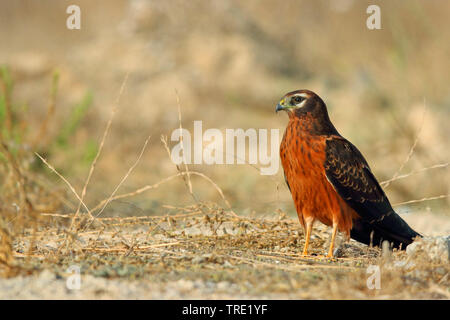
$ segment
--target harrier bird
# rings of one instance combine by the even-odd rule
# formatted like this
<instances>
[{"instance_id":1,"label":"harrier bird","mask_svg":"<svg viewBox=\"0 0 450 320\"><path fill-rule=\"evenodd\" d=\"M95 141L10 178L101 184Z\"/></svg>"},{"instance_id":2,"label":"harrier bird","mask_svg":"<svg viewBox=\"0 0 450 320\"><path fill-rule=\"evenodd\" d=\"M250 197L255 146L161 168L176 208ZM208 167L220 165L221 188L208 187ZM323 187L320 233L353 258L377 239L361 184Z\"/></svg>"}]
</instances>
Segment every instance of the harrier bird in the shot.
<instances>
[{"instance_id":1,"label":"harrier bird","mask_svg":"<svg viewBox=\"0 0 450 320\"><path fill-rule=\"evenodd\" d=\"M328 257L332 257L337 230L360 242L378 246L387 239L394 248L405 249L418 234L395 212L360 151L351 143L340 135L329 118L326 106L322 99L310 90L298 90L286 94L275 108L277 112L281 110L288 112L289 120L280 148L280 154L286 182L291 193L299 219L306 232L306 239L302 255L307 255L313 223L317 220L333 228Z\"/></svg>"}]
</instances>

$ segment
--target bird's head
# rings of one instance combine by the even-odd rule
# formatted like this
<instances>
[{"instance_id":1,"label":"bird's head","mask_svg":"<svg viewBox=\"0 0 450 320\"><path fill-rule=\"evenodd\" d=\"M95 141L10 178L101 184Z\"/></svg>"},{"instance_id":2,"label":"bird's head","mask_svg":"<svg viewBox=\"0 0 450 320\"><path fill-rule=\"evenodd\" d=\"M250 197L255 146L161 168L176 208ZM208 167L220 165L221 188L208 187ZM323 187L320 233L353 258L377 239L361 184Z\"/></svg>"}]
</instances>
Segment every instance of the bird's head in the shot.
<instances>
[{"instance_id":1,"label":"bird's head","mask_svg":"<svg viewBox=\"0 0 450 320\"><path fill-rule=\"evenodd\" d=\"M298 114L300 113L313 112L316 107L320 108L324 103L318 95L311 91L307 90L298 90L287 93L280 101L276 107L276 112L281 111L286 111L290 115Z\"/></svg>"},{"instance_id":2,"label":"bird's head","mask_svg":"<svg viewBox=\"0 0 450 320\"><path fill-rule=\"evenodd\" d=\"M303 89L290 92L285 95L276 106L276 112L281 111L286 111L288 114L290 119L309 119L308 122L312 124L314 131L318 133L333 133L337 132L329 119L326 105L320 97L312 91Z\"/></svg>"}]
</instances>

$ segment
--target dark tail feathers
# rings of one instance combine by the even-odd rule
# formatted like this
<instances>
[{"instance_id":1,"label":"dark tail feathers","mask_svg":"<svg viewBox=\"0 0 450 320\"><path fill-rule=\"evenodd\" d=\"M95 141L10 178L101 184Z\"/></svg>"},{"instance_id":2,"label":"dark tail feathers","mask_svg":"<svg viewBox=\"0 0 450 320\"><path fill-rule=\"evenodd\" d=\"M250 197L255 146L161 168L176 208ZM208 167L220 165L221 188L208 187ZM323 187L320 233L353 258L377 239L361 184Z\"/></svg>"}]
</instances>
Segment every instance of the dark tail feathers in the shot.
<instances>
[{"instance_id":1,"label":"dark tail feathers","mask_svg":"<svg viewBox=\"0 0 450 320\"><path fill-rule=\"evenodd\" d=\"M392 244L390 245L394 248L405 250L408 245L413 242L414 238L418 236L423 237L411 228L399 215L393 211L389 214L385 215L381 219L369 221L368 220L358 219L353 220L353 226L350 233L351 238L368 245L381 246L382 242L386 240Z\"/></svg>"}]
</instances>

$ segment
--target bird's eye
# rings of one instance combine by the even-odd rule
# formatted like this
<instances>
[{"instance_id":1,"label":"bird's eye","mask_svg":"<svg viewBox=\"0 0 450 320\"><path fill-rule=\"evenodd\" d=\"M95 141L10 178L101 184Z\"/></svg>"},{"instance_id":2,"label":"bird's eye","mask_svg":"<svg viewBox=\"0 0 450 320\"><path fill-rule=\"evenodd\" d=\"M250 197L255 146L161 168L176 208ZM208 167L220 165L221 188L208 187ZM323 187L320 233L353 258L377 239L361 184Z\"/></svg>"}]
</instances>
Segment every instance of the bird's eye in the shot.
<instances>
[{"instance_id":1,"label":"bird's eye","mask_svg":"<svg viewBox=\"0 0 450 320\"><path fill-rule=\"evenodd\" d=\"M297 105L304 100L305 100L305 98L301 96L294 96L291 101L292 104Z\"/></svg>"}]
</instances>

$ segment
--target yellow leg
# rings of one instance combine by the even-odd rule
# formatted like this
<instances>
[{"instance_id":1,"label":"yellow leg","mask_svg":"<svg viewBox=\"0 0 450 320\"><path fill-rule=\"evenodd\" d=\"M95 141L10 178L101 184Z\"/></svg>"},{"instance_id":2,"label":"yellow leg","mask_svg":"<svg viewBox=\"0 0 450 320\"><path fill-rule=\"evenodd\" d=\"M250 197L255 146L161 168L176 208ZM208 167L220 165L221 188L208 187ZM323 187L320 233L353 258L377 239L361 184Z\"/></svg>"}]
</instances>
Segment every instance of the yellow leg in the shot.
<instances>
[{"instance_id":1,"label":"yellow leg","mask_svg":"<svg viewBox=\"0 0 450 320\"><path fill-rule=\"evenodd\" d=\"M329 251L327 256L328 258L332 258L333 256L334 244L337 231L337 222L336 224L334 221L333 226L331 241Z\"/></svg>"},{"instance_id":2,"label":"yellow leg","mask_svg":"<svg viewBox=\"0 0 450 320\"><path fill-rule=\"evenodd\" d=\"M308 255L308 251L307 251L309 244L312 228L314 220L312 219L305 219L306 227L305 225L306 232L306 236L305 243L303 251L303 255L306 256Z\"/></svg>"}]
</instances>

